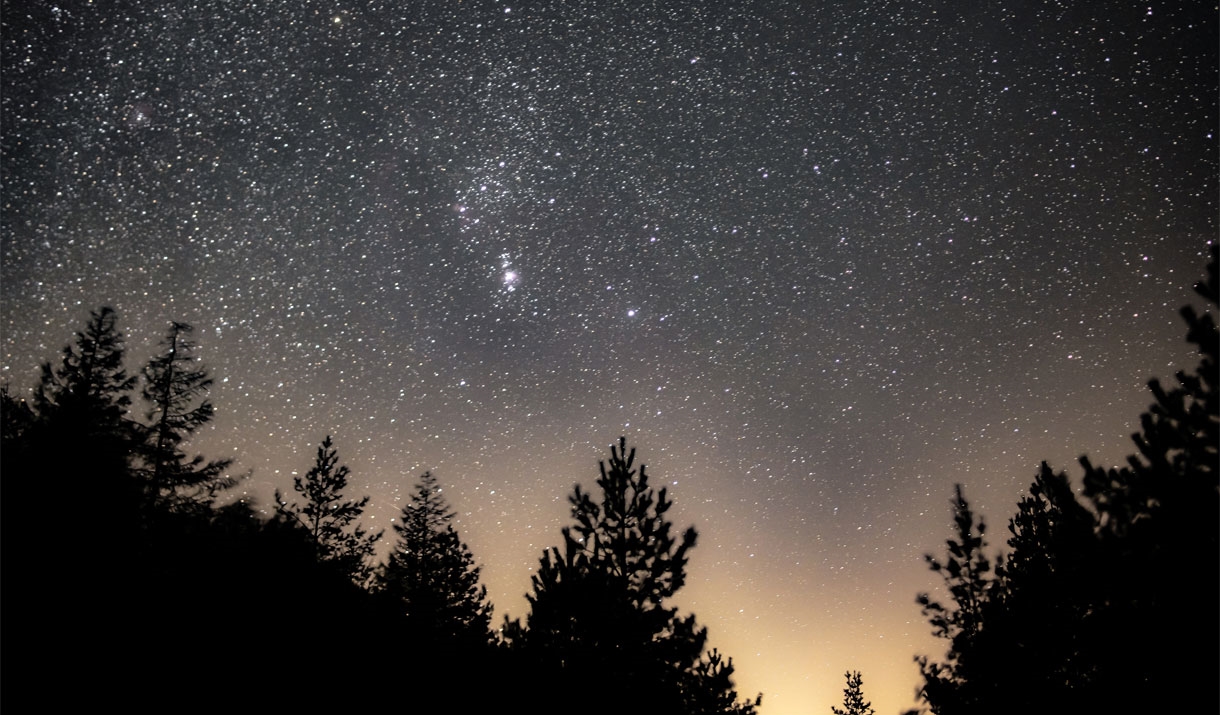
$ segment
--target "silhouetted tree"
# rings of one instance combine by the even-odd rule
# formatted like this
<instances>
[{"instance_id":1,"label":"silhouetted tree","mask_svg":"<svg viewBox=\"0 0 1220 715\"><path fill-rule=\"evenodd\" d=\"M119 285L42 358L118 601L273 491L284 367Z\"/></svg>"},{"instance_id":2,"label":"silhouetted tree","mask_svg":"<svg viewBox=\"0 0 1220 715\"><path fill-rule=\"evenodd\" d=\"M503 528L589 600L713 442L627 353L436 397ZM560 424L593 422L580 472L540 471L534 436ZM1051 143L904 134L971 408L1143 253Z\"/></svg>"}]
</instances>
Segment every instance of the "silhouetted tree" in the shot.
<instances>
[{"instance_id":1,"label":"silhouetted tree","mask_svg":"<svg viewBox=\"0 0 1220 715\"><path fill-rule=\"evenodd\" d=\"M757 702L740 704L731 683L732 665L715 653L701 661L707 630L697 625L694 616L679 617L668 601L684 583L687 558L697 539L693 526L675 538L667 513L672 506L665 489L652 490L644 466L634 468L635 453L622 437L607 463L601 461L598 500L577 485L569 499L576 524L562 529L564 547L547 550L534 577L527 625L506 624L505 636L556 676L556 701L564 711L574 703L585 712L620 711L621 703L605 693L632 692L633 713L730 712L752 713Z\"/></svg>"},{"instance_id":2,"label":"silhouetted tree","mask_svg":"<svg viewBox=\"0 0 1220 715\"><path fill-rule=\"evenodd\" d=\"M132 451L137 438L135 424L126 417L136 379L124 369L125 344L113 309L104 307L92 312L83 330L75 333L74 341L63 349L61 361L56 368L49 362L42 364L41 377L30 400L31 412L18 413L23 423L20 443L4 461L13 472L4 475L7 495L22 501L18 494L37 485L44 491L51 483L59 490L111 517L101 528L116 530L132 527L138 520L131 512L140 501L130 473Z\"/></svg>"},{"instance_id":3,"label":"silhouetted tree","mask_svg":"<svg viewBox=\"0 0 1220 715\"><path fill-rule=\"evenodd\" d=\"M53 423L52 428L65 438L94 440L101 439L123 441L131 438L131 425L125 420L136 378L127 374L124 365L125 348L123 334L118 330L116 314L112 308L104 307L92 313L84 330L76 333L75 344L64 347L60 367L52 368L51 362L43 363L41 380L34 393L34 411L41 420Z\"/></svg>"},{"instance_id":4,"label":"silhouetted tree","mask_svg":"<svg viewBox=\"0 0 1220 715\"><path fill-rule=\"evenodd\" d=\"M924 556L931 569L942 576L949 600L945 605L925 593L918 594L917 600L933 628L933 634L950 642L945 662L935 662L924 656L916 657L924 682L920 694L938 715L978 712L977 694L969 689L977 683L969 676L969 669L975 665L971 655L982 627L983 607L993 584L991 559L986 555L985 522L975 516L964 496L961 485L956 485L953 508L956 537L947 540L948 556L943 563L931 555Z\"/></svg>"},{"instance_id":5,"label":"silhouetted tree","mask_svg":"<svg viewBox=\"0 0 1220 715\"><path fill-rule=\"evenodd\" d=\"M9 581L5 591L5 613L16 613L33 625L26 635L10 628L6 642L22 654L23 665L33 672L51 673L63 664L66 652L86 663L93 648L111 634L104 626L121 621L127 579L142 550L140 496L130 471L130 458L137 434L127 416L135 379L124 370L124 340L111 307L92 311L85 326L63 350L59 364L43 363L40 379L29 400L6 399L2 473L5 534L4 557L6 573L22 575ZM39 505L53 502L77 505L89 515L88 537L83 542L79 528L47 528Z\"/></svg>"},{"instance_id":6,"label":"silhouetted tree","mask_svg":"<svg viewBox=\"0 0 1220 715\"><path fill-rule=\"evenodd\" d=\"M1094 678L1102 688L1126 691L1121 704L1134 710L1166 709L1176 703L1201 711L1220 711L1220 694L1214 684L1220 665L1220 580L1215 564L1220 563L1220 480L1217 473L1220 443L1220 403L1218 363L1220 336L1213 315L1185 306L1180 312L1187 324L1187 340L1197 348L1201 359L1195 370L1176 372L1176 385L1169 389L1156 379L1148 383L1155 401L1141 417L1141 430L1132 436L1137 450L1122 468L1101 468L1082 456L1085 495L1100 517L1099 534L1108 566L1099 583L1106 608L1098 609L1108 666ZM1217 305L1217 246L1213 243L1206 279L1194 287L1213 313ZM1194 633L1196 655L1180 658L1148 657L1153 653L1170 653L1180 647L1180 633Z\"/></svg>"},{"instance_id":7,"label":"silhouetted tree","mask_svg":"<svg viewBox=\"0 0 1220 715\"><path fill-rule=\"evenodd\" d=\"M1067 571L1079 570L1094 558L1090 545L1096 541L1095 516L1077 498L1065 473L1053 471L1044 461L1027 494L1019 500L1017 513L1011 518L1008 527L1011 535L1007 543L1012 552L997 567L997 574L1007 587L1031 588Z\"/></svg>"},{"instance_id":8,"label":"silhouetted tree","mask_svg":"<svg viewBox=\"0 0 1220 715\"><path fill-rule=\"evenodd\" d=\"M99 484L127 473L129 455L135 434L127 415L136 378L127 375L124 365L124 340L112 308L104 307L92 312L84 329L75 333L73 342L64 347L59 365L53 367L51 362L42 363L40 380L29 399L13 395L5 388L3 406L3 433L9 476L17 472L36 472L59 482L58 487L112 489L114 484ZM22 483L10 477L5 486L16 487Z\"/></svg>"},{"instance_id":9,"label":"silhouetted tree","mask_svg":"<svg viewBox=\"0 0 1220 715\"><path fill-rule=\"evenodd\" d=\"M213 418L214 407L206 395L213 382L195 354L198 346L189 338L194 329L186 323L172 322L161 344L161 352L152 358L141 372L144 379L142 395L148 406L140 455L143 463L142 474L154 496L173 509L188 503L211 504L217 492L231 487L236 481L225 473L233 460L215 460L206 462L202 456L187 457L182 448L183 443L197 430Z\"/></svg>"},{"instance_id":10,"label":"silhouetted tree","mask_svg":"<svg viewBox=\"0 0 1220 715\"><path fill-rule=\"evenodd\" d=\"M1101 626L1097 616L1098 586L1107 566L1096 533L1096 516L1076 496L1065 472L1056 473L1044 462L1025 496L1020 499L1017 512L1009 521L1008 555L998 561L995 584L984 608L985 643L977 645L972 660L986 663L989 673L974 672L974 678L989 681L992 702L1003 702L1008 712L1027 712L1053 701L1068 710L1090 710L1090 689L1095 665L1107 656L1099 650L1097 636Z\"/></svg>"},{"instance_id":11,"label":"silhouetted tree","mask_svg":"<svg viewBox=\"0 0 1220 715\"><path fill-rule=\"evenodd\" d=\"M461 540L452 523L455 514L449 508L436 479L430 472L424 472L409 502L402 509L400 522L392 526L398 538L377 580L378 590L393 600L405 615L413 641L428 650L449 649L461 650L488 645L491 640L490 623L491 607L487 600L487 591L479 582L480 570L467 546Z\"/></svg>"},{"instance_id":12,"label":"silhouetted tree","mask_svg":"<svg viewBox=\"0 0 1220 715\"><path fill-rule=\"evenodd\" d=\"M684 713L699 715L754 715L761 704L761 695L756 696L754 700L739 700L733 680L735 670L731 658L725 658L714 648L709 652L705 653L681 679Z\"/></svg>"},{"instance_id":13,"label":"silhouetted tree","mask_svg":"<svg viewBox=\"0 0 1220 715\"><path fill-rule=\"evenodd\" d=\"M338 464L337 450L333 446L331 438L327 436L318 448L314 466L304 476L294 476L293 489L304 497L304 504L288 503L279 490L274 491L278 511L283 517L305 529L314 545L317 560L335 564L359 584L367 583L372 574L369 560L373 553L374 545L383 532L370 533L357 523L369 501L368 495L358 499L345 499L344 492L348 483L349 471L346 466Z\"/></svg>"},{"instance_id":14,"label":"silhouetted tree","mask_svg":"<svg viewBox=\"0 0 1220 715\"><path fill-rule=\"evenodd\" d=\"M875 711L872 707L870 702L864 700L862 689L862 678L859 671L849 671L845 673L846 687L844 691L843 709L832 706L832 712L836 715L875 715Z\"/></svg>"},{"instance_id":15,"label":"silhouetted tree","mask_svg":"<svg viewBox=\"0 0 1220 715\"><path fill-rule=\"evenodd\" d=\"M229 688L190 687L222 676L235 648L250 648L248 629L220 617L237 607L297 623L316 623L319 612L343 614L344 628L311 628L307 642L319 652L357 651L364 657L328 662L326 677L343 682L388 676L389 646L379 642L395 625L371 595L353 583L348 573L318 560L318 543L296 518L260 519L246 502L169 510L170 500L149 500L146 487L160 454L162 467L198 463L180 456L184 437L211 417L211 410L197 411L206 379L188 363L171 359L172 346L144 372L151 415L148 428L126 418L134 382L123 369L123 342L111 309L94 312L85 328L64 351L60 366L44 365L39 385L27 400L0 389L4 540L0 540L6 573L21 575L5 582L4 611L27 625L5 630L5 652L21 655L4 662L12 697L30 699L19 687L37 688L71 671L71 686L48 696L54 707L70 711L92 708L98 698L119 693L128 712L162 712L189 696L195 709L232 708ZM350 706L350 690L291 687L275 694L276 707L309 711ZM299 661L271 647L261 662L260 675L278 683L299 678ZM31 507L50 500L86 514L87 528L45 528L45 510ZM165 422L159 450L156 426Z\"/></svg>"},{"instance_id":16,"label":"silhouetted tree","mask_svg":"<svg viewBox=\"0 0 1220 715\"><path fill-rule=\"evenodd\" d=\"M1127 467L1107 470L1093 466L1087 458L1081 458L1085 469L1085 493L1099 511L1103 527L1110 535L1125 536L1128 531L1154 526L1160 521L1217 522L1218 468L1220 441L1220 384L1220 334L1211 314L1199 315L1189 304L1180 311L1188 326L1187 338L1200 352L1202 360L1194 372L1178 371L1176 388L1166 389L1157 378L1148 383L1156 401L1141 417L1141 431L1132 436L1139 454L1129 457ZM1217 245L1212 245L1207 279L1195 285L1196 292L1215 307L1220 284L1217 277ZM1217 541L1217 529L1210 529L1212 544ZM1164 513L1164 520L1147 519Z\"/></svg>"},{"instance_id":17,"label":"silhouetted tree","mask_svg":"<svg viewBox=\"0 0 1220 715\"><path fill-rule=\"evenodd\" d=\"M1045 708L1049 702L1066 712L1220 711L1215 675L1220 669L1220 496L1217 468L1220 419L1217 396L1219 336L1213 317L1184 308L1189 340L1203 356L1197 371L1177 373L1177 387L1167 390L1154 379L1150 384L1155 400L1133 438L1138 451L1123 468L1101 469L1084 456L1084 497L1077 496L1065 474L1053 472L1045 462L1009 524L1011 553L990 572L980 525L976 528L959 486L955 509L958 538L949 542L950 559L943 564L929 556L931 568L943 574L951 601L946 607L921 593L918 599L936 634L950 642L944 663L917 657L924 680L921 696L937 715L978 712L1024 713ZM1196 290L1215 306L1217 248L1213 246L1207 279ZM1196 642L1190 656L1174 657L1184 637Z\"/></svg>"}]
</instances>

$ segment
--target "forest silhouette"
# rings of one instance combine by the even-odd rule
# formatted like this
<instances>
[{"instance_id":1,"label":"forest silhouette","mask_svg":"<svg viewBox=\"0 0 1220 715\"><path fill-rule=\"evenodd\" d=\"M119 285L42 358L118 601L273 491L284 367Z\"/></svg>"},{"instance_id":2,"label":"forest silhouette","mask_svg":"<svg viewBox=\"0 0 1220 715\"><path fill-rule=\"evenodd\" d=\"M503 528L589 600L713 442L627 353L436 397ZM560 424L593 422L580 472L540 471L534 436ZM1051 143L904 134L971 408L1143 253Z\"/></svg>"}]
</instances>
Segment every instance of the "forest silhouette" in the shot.
<instances>
[{"instance_id":1,"label":"forest silhouette","mask_svg":"<svg viewBox=\"0 0 1220 715\"><path fill-rule=\"evenodd\" d=\"M421 475L398 519L385 563L376 562L374 544L383 537L359 523L369 498L347 494L349 474L331 437L321 439L313 465L264 517L250 501L231 498L236 460L190 455L190 436L212 419L211 382L186 324L172 321L156 355L134 375L128 372L117 314L105 307L97 309L28 394L2 390L0 461L3 518L5 699L57 710L120 702L124 710L301 708L309 712L373 701L399 704L408 711L669 714L756 713L762 700L737 694L732 659L707 646L708 630L675 605L698 534L693 527L675 532L666 488L655 489L624 437L611 447L591 491L577 484L568 498L572 519L532 576L528 614L495 627L477 562L452 523L455 514L431 472ZM955 528L944 555L926 557L943 588L915 599L946 653L919 657L921 706L935 713L1220 711L1220 531L1218 335L1213 315L1184 307L1188 339L1202 354L1198 367L1176 373L1176 384L1149 383L1154 400L1134 437L1136 451L1122 467L1101 468L1083 456L1080 487L1044 463L1009 521L1005 553L990 552L986 527L958 485L953 501ZM842 713L871 713L859 672L848 671ZM1217 303L1217 249L1213 245L1206 278L1195 289L1214 308Z\"/></svg>"}]
</instances>

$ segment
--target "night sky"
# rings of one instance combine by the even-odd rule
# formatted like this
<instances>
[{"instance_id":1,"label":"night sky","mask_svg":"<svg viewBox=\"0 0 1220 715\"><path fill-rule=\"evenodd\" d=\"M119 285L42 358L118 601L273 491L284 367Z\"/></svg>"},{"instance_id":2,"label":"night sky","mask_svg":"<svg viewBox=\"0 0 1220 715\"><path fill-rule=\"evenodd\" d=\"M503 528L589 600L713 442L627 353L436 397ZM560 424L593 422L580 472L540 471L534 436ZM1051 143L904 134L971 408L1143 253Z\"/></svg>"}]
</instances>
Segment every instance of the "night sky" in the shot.
<instances>
[{"instance_id":1,"label":"night sky","mask_svg":"<svg viewBox=\"0 0 1220 715\"><path fill-rule=\"evenodd\" d=\"M577 481L591 487L611 442L626 434L656 484L670 486L675 527L701 531L677 605L710 628L710 643L734 658L741 695L764 694L764 715L808 715L841 703L845 669L863 670L865 695L883 715L915 704L916 653L940 654L914 597L938 584L922 558L950 537L952 484L959 481L993 526L993 545L1042 459L1078 477L1077 456L1118 464L1151 397L1145 382L1197 364L1176 309L1190 301L1217 232L1217 10L1214 2L852 0L844 2L300 2L3 2L1 379L24 391L99 305L117 308L135 370L173 319L193 323L213 377L217 418L193 446L252 474L237 489L267 509L273 488L289 489L328 433L352 472L353 495L371 494L365 525L386 529L424 469L438 476L501 616L524 616L530 573L570 520L566 498ZM246 614L237 608L217 615L269 639L266 614ZM260 677L244 659L231 677Z\"/></svg>"}]
</instances>

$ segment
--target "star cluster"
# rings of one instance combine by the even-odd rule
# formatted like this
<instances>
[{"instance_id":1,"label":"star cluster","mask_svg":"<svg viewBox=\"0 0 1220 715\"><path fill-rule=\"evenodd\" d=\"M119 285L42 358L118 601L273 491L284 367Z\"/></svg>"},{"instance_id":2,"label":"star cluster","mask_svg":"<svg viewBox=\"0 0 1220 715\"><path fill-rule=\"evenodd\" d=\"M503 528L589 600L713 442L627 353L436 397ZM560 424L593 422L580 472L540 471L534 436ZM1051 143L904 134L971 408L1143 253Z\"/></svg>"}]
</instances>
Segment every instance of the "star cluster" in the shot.
<instances>
[{"instance_id":1,"label":"star cluster","mask_svg":"<svg viewBox=\"0 0 1220 715\"><path fill-rule=\"evenodd\" d=\"M838 702L843 670L860 669L877 710L889 713L913 704L915 653L936 651L913 595L934 586L921 557L947 539L952 484L959 481L999 525L1043 458L1065 468L1082 452L1117 463L1147 402L1146 380L1194 364L1177 317L1217 232L1217 15L1214 3L853 1L841 3L545 2L72 2L4 6L2 119L3 380L24 389L97 305L114 305L126 326L133 363L146 357L169 319L195 324L213 376L218 419L195 445L212 457L234 455L251 475L240 488L264 506L330 433L358 488L372 495L371 523L384 526L426 468L444 484L500 614L523 615L530 571L567 519L566 495L575 481L591 484L607 444L625 433L675 500L676 521L702 532L679 605L710 626L712 643L734 657L742 693L765 692L764 713L805 713Z\"/></svg>"}]
</instances>

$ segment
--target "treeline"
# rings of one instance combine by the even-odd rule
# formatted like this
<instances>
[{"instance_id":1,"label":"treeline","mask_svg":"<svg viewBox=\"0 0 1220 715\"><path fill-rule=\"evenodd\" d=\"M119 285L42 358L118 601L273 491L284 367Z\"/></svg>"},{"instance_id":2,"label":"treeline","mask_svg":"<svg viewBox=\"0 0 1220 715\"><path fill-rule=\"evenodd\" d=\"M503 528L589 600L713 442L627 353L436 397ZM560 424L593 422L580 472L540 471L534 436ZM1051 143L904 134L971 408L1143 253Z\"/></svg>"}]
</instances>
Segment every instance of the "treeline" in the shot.
<instances>
[{"instance_id":1,"label":"treeline","mask_svg":"<svg viewBox=\"0 0 1220 715\"><path fill-rule=\"evenodd\" d=\"M0 464L3 516L5 698L51 710L104 707L140 712L214 709L300 708L307 712L372 705L405 711L570 713L754 714L760 700L741 700L734 689L732 661L707 648L707 630L670 603L682 585L696 531L673 532L666 489L654 490L624 439L612 447L592 493L577 486L569 498L574 523L562 531L562 545L547 550L533 579L527 617L492 629L490 604L471 553L453 526L454 516L434 475L424 473L394 526L393 545L384 564L374 561L374 545L385 534L368 532L359 522L369 498L348 496L348 472L329 436L319 444L312 469L294 478L292 495L276 492L273 516L263 518L250 502L223 498L236 483L230 459L210 460L189 453L190 436L212 419L211 379L200 363L190 325L171 322L156 356L135 375L126 372L123 337L113 310L102 307L64 350L58 364L45 363L38 384L25 396L3 389Z\"/></svg>"},{"instance_id":2,"label":"treeline","mask_svg":"<svg viewBox=\"0 0 1220 715\"><path fill-rule=\"evenodd\" d=\"M941 596L919 595L917 600L936 634L948 645L945 658L917 657L923 680L919 695L935 714L1220 712L1220 422L1218 357L1220 338L1213 316L1183 307L1188 341L1197 347L1202 359L1195 370L1178 372L1173 387L1154 379L1149 384L1154 400L1133 437L1137 452L1121 467L1101 467L1082 456L1083 480L1079 490L1044 462L1008 523L1007 552L989 554L985 521L973 512L959 484L953 501L955 529L944 557L926 556L931 569L944 579ZM1213 310L1217 304L1217 247L1213 244L1206 279L1195 287Z\"/></svg>"},{"instance_id":3,"label":"treeline","mask_svg":"<svg viewBox=\"0 0 1220 715\"><path fill-rule=\"evenodd\" d=\"M1044 462L1008 524L1007 552L990 553L985 520L973 512L959 483L953 499L954 531L945 556L925 555L928 566L944 580L939 595L919 594L916 599L935 634L946 642L944 657L916 656L922 680L916 693L921 705L905 715L1025 715L1038 712L1128 714L1162 712L1220 712L1220 366L1220 334L1214 316L1186 306L1180 312L1202 360L1193 371L1179 371L1171 388L1154 379L1148 384L1155 399L1132 438L1138 451L1121 467L1104 468L1081 456L1084 475L1079 489ZM832 715L876 715L864 697L861 673L847 671L842 708L831 706ZM1194 288L1214 312L1218 303L1220 246L1212 244L1206 278Z\"/></svg>"},{"instance_id":4,"label":"treeline","mask_svg":"<svg viewBox=\"0 0 1220 715\"><path fill-rule=\"evenodd\" d=\"M387 560L374 561L375 534L359 524L369 498L347 495L349 474L329 436L318 446L313 467L293 480L293 494L276 493L271 517L223 494L237 483L230 459L208 460L187 450L192 434L212 419L211 379L199 361L190 326L171 322L157 354L134 376L125 370L123 338L112 309L100 308L28 394L0 393L5 697L53 710L110 705L132 712L175 710L392 706L403 711L755 715L761 699L743 700L734 689L732 661L707 647L707 630L672 604L698 536L693 528L674 533L666 489L656 490L624 439L611 447L592 492L576 486L569 497L573 521L540 560L523 619L491 625L491 603L435 476L424 472L396 522ZM1009 522L1005 553L991 553L984 521L973 512L959 484L953 501L955 530L945 556L926 556L944 589L916 599L946 651L942 658L919 656L921 706L937 714L1059 712L1220 712L1220 463L1219 335L1213 317L1186 307L1187 338L1203 356L1194 372L1180 371L1173 386L1150 382L1154 400L1134 438L1137 450L1123 467L1101 468L1084 457L1081 487L1044 463ZM859 672L847 671L841 715L874 715ZM1195 288L1213 307L1217 304L1217 248L1213 246L1206 279Z\"/></svg>"}]
</instances>

